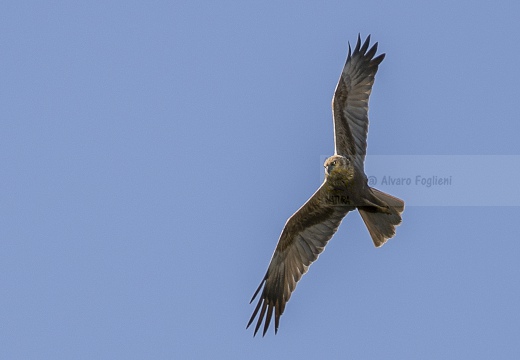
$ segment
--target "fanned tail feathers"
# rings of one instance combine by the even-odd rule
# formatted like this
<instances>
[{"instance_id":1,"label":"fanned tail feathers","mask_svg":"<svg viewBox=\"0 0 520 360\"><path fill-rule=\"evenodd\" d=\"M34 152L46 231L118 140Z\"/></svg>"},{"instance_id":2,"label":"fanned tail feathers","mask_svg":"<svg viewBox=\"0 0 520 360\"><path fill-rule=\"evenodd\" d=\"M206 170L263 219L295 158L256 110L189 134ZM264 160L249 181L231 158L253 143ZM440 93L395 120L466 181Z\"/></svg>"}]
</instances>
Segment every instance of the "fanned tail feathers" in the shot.
<instances>
[{"instance_id":1,"label":"fanned tail feathers","mask_svg":"<svg viewBox=\"0 0 520 360\"><path fill-rule=\"evenodd\" d=\"M404 210L404 201L374 188L371 188L372 194L379 200L387 205L388 205L387 212L382 212L374 208L366 207L358 208L360 214L371 236L375 246L378 247L382 246L386 241L395 235L395 228L402 222L401 215Z\"/></svg>"}]
</instances>

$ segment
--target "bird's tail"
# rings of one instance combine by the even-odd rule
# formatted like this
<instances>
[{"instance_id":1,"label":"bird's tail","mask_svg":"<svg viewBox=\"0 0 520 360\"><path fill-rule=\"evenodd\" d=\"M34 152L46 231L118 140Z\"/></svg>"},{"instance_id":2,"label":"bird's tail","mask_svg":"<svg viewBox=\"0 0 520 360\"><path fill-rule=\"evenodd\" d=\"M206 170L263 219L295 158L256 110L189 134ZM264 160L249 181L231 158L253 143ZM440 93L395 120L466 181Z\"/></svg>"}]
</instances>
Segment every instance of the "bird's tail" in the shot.
<instances>
[{"instance_id":1,"label":"bird's tail","mask_svg":"<svg viewBox=\"0 0 520 360\"><path fill-rule=\"evenodd\" d=\"M378 190L374 188L370 188L372 195L374 195L376 201L374 201L378 206L366 206L358 207L359 212L371 236L375 246L378 247L382 246L386 241L395 235L395 227L401 223L401 214L404 210L404 201Z\"/></svg>"}]
</instances>

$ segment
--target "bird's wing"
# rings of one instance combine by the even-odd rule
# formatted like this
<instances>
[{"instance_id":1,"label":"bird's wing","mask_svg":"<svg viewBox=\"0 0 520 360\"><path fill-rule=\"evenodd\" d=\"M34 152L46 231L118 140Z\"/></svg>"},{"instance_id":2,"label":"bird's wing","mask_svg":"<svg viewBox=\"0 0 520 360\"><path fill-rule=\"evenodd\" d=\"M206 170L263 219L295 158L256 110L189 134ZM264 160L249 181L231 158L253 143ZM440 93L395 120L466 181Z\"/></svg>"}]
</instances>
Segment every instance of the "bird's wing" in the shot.
<instances>
[{"instance_id":1,"label":"bird's wing","mask_svg":"<svg viewBox=\"0 0 520 360\"><path fill-rule=\"evenodd\" d=\"M323 184L302 207L288 219L282 232L266 274L252 298L251 303L263 287L258 303L247 325L249 327L259 312L259 316L254 334L258 331L265 317L263 336L267 332L273 313L275 321L275 334L279 326L279 320L290 297L302 275L306 273L311 263L315 261L337 229L344 217L352 208L344 206L334 205L333 201L328 197L326 188Z\"/></svg>"},{"instance_id":2,"label":"bird's wing","mask_svg":"<svg viewBox=\"0 0 520 360\"><path fill-rule=\"evenodd\" d=\"M335 151L337 155L351 156L357 169L364 171L364 162L367 144L368 122L368 102L378 67L386 55L384 53L374 58L378 46L377 42L367 51L370 40L370 35L362 45L359 36L353 53L351 54L350 43L348 56L336 88L332 102L332 106L334 126Z\"/></svg>"}]
</instances>

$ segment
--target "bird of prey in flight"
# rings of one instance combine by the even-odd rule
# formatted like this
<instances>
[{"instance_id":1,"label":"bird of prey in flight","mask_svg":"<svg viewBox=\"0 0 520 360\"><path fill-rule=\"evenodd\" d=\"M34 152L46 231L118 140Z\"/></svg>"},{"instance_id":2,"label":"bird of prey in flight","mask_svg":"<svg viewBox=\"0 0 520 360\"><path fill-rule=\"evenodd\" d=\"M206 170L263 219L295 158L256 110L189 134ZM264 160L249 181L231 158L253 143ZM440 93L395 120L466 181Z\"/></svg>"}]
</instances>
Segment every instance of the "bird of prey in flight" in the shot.
<instances>
[{"instance_id":1,"label":"bird of prey in flight","mask_svg":"<svg viewBox=\"0 0 520 360\"><path fill-rule=\"evenodd\" d=\"M380 247L389 239L395 235L395 227L401 223L401 214L404 210L404 201L369 186L364 167L367 143L368 123L368 102L378 67L384 58L385 54L374 57L377 50L377 42L369 49L370 35L362 45L360 35L352 53L350 46L346 62L335 90L332 102L334 133L335 153L324 162L325 178L323 183L304 205L293 214L286 222L263 280L253 296L251 302L260 294L258 303L247 325L247 329L258 315L254 333L255 336L264 321L263 334L266 334L274 313L275 333L278 331L280 318L299 280L317 258L338 228L343 218L351 211L358 210L376 247Z\"/></svg>"}]
</instances>

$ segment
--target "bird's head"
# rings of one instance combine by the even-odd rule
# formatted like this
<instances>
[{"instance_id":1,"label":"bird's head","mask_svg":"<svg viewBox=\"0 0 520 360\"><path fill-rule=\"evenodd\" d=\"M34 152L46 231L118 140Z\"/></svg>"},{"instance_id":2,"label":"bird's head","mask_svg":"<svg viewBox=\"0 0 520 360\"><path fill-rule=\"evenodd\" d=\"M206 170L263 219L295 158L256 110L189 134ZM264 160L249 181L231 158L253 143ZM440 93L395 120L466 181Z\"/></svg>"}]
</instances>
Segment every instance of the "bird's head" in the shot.
<instances>
[{"instance_id":1,"label":"bird's head","mask_svg":"<svg viewBox=\"0 0 520 360\"><path fill-rule=\"evenodd\" d=\"M354 169L351 161L349 158L339 155L333 155L326 160L324 164L326 178L332 176L337 177L335 176L345 177L345 180L352 180L354 173Z\"/></svg>"}]
</instances>

